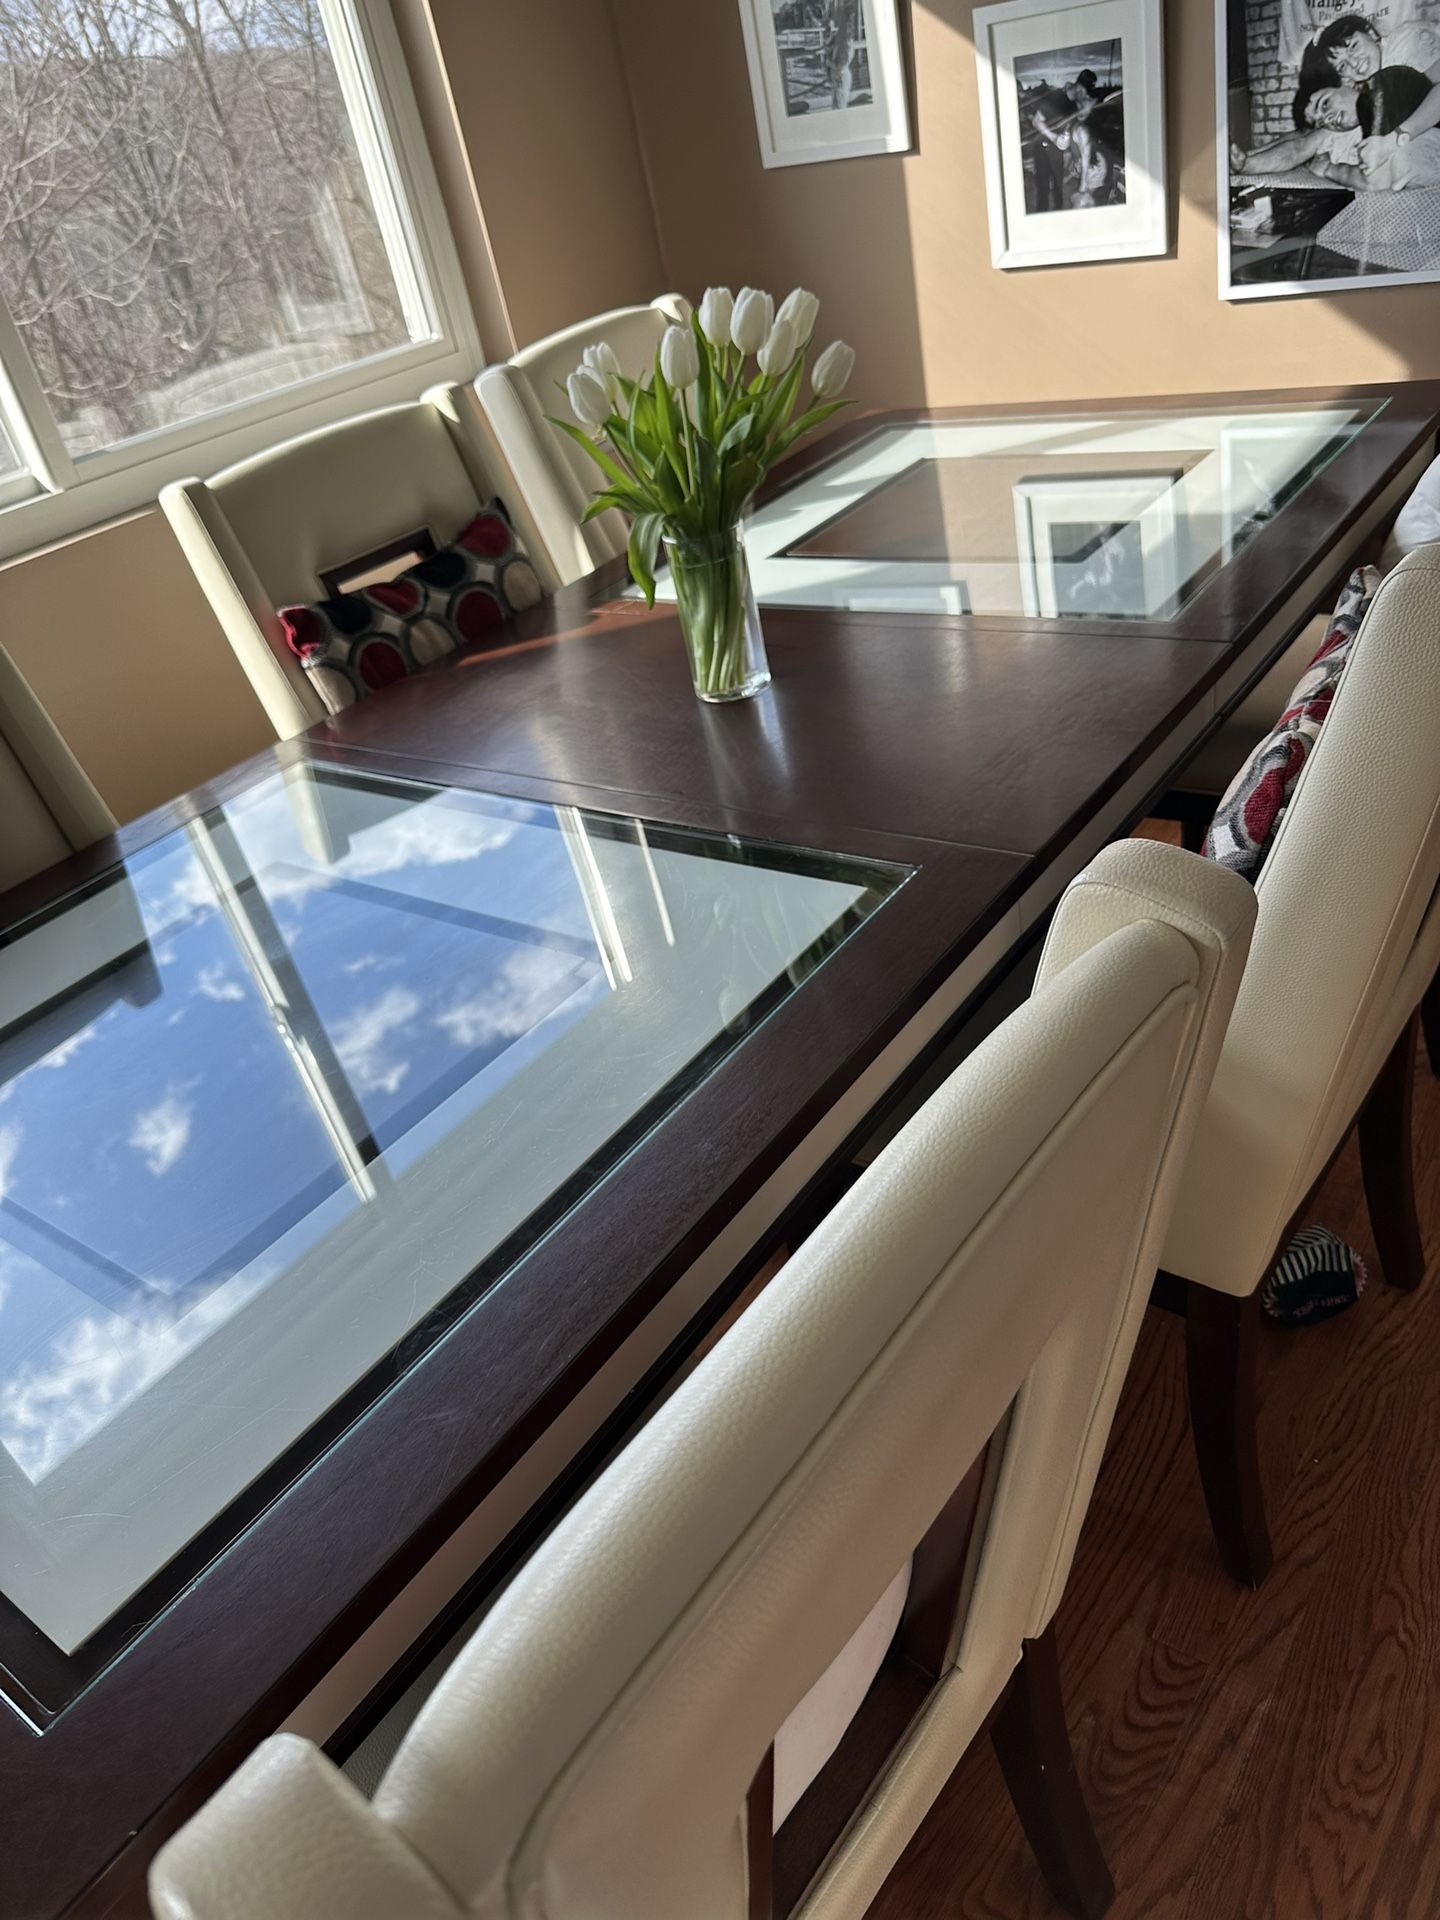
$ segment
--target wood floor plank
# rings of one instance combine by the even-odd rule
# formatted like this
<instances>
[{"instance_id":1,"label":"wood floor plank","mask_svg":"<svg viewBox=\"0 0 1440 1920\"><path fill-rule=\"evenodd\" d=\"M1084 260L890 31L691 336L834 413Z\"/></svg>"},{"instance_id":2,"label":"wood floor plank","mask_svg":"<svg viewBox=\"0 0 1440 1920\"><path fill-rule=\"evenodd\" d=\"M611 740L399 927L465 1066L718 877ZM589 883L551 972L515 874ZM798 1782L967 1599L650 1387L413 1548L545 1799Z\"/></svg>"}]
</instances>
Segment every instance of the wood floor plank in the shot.
<instances>
[{"instance_id":1,"label":"wood floor plank","mask_svg":"<svg viewBox=\"0 0 1440 1920\"><path fill-rule=\"evenodd\" d=\"M1430 1263L1425 1285L1406 1297L1380 1280L1353 1141L1337 1162L1313 1211L1370 1262L1371 1284L1354 1310L1317 1329L1267 1329L1261 1353L1261 1427L1277 1567L1258 1594L1236 1588L1216 1562L1187 1433L1181 1322L1149 1312L1056 1625L1077 1763L1118 1887L1112 1920L1435 1920L1440 1913L1440 1087L1422 1058L1416 1083L1416 1180ZM870 1920L1052 1920L1055 1913L1010 1808L987 1742L971 1749L872 1907Z\"/></svg>"}]
</instances>

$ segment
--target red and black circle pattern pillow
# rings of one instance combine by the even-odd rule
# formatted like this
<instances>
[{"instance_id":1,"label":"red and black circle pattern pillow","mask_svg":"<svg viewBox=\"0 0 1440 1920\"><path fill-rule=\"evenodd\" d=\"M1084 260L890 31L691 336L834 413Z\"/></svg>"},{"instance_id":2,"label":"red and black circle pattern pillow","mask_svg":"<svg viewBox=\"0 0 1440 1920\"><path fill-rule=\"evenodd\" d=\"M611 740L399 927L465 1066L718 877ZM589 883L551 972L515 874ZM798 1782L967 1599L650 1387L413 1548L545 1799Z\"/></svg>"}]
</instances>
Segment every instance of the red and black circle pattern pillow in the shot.
<instances>
[{"instance_id":1,"label":"red and black circle pattern pillow","mask_svg":"<svg viewBox=\"0 0 1440 1920\"><path fill-rule=\"evenodd\" d=\"M461 646L495 644L512 615L541 599L540 583L499 500L494 500L446 547L387 581L310 604L279 609L284 634L328 712L335 712Z\"/></svg>"}]
</instances>

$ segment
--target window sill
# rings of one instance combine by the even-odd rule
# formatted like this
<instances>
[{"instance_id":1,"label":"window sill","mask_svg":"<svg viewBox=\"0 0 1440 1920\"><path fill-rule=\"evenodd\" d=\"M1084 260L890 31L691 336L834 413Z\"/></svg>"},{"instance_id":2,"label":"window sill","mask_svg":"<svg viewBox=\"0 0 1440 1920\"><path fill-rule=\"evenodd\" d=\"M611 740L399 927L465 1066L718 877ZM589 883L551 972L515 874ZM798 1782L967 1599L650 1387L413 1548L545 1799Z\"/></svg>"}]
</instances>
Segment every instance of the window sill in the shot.
<instances>
[{"instance_id":1,"label":"window sill","mask_svg":"<svg viewBox=\"0 0 1440 1920\"><path fill-rule=\"evenodd\" d=\"M0 566L155 505L160 489L172 481L197 475L208 476L283 442L364 413L413 401L430 385L473 378L479 367L475 349L438 339L406 346L238 407L177 426L83 459L78 482L54 493L38 489L7 501L8 485L0 486Z\"/></svg>"}]
</instances>

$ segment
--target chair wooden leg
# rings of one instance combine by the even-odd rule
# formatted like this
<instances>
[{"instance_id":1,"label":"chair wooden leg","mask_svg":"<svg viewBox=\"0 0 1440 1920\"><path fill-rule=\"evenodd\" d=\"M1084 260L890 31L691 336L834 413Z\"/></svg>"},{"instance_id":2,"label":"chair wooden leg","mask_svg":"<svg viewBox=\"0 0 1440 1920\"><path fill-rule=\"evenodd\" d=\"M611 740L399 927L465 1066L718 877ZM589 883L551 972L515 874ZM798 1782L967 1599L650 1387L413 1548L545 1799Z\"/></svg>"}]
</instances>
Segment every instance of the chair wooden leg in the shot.
<instances>
[{"instance_id":1,"label":"chair wooden leg","mask_svg":"<svg viewBox=\"0 0 1440 1920\"><path fill-rule=\"evenodd\" d=\"M1424 1278L1426 1262L1416 1203L1413 1169L1412 1110L1420 1012L1418 1008L1397 1040L1361 1111L1358 1124L1363 1183L1383 1276L1390 1285L1406 1291L1416 1289Z\"/></svg>"},{"instance_id":2,"label":"chair wooden leg","mask_svg":"<svg viewBox=\"0 0 1440 1920\"><path fill-rule=\"evenodd\" d=\"M1047 1883L1057 1902L1078 1920L1100 1920L1114 1898L1114 1885L1079 1784L1065 1718L1053 1624L1037 1639L1025 1642L1020 1660L991 1726L992 1740L1017 1813Z\"/></svg>"},{"instance_id":3,"label":"chair wooden leg","mask_svg":"<svg viewBox=\"0 0 1440 1920\"><path fill-rule=\"evenodd\" d=\"M1429 1064L1432 1073L1440 1077L1440 970L1438 970L1421 1002L1421 1021Z\"/></svg>"},{"instance_id":4,"label":"chair wooden leg","mask_svg":"<svg viewBox=\"0 0 1440 1920\"><path fill-rule=\"evenodd\" d=\"M1227 1571L1240 1583L1257 1588L1274 1562L1266 1523L1258 1452L1256 1362L1261 1307L1258 1291L1241 1300L1191 1282L1187 1292L1186 1315L1187 1383L1192 1430L1207 1507L1220 1556Z\"/></svg>"}]
</instances>

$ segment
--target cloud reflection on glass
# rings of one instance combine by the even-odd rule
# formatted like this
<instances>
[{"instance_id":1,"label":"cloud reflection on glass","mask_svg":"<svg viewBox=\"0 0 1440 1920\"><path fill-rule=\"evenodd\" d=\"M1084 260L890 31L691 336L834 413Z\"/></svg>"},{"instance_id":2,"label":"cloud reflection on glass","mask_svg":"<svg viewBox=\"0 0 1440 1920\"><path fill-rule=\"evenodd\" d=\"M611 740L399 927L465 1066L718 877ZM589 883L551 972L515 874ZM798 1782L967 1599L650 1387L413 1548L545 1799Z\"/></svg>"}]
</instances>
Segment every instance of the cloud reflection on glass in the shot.
<instances>
[{"instance_id":1,"label":"cloud reflection on glass","mask_svg":"<svg viewBox=\"0 0 1440 1920\"><path fill-rule=\"evenodd\" d=\"M331 771L290 769L133 856L123 876L78 897L12 948L23 974L30 940L36 993L26 1009L0 980L0 1528L8 1542L0 1586L61 1648L75 1647L402 1342L406 1355L502 1275L747 1029L755 1004L784 993L899 882L821 855L794 855L506 799Z\"/></svg>"}]
</instances>

